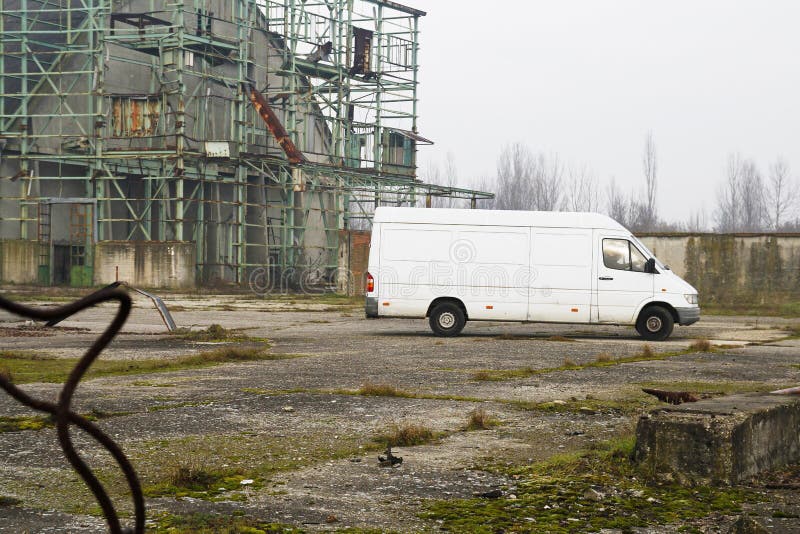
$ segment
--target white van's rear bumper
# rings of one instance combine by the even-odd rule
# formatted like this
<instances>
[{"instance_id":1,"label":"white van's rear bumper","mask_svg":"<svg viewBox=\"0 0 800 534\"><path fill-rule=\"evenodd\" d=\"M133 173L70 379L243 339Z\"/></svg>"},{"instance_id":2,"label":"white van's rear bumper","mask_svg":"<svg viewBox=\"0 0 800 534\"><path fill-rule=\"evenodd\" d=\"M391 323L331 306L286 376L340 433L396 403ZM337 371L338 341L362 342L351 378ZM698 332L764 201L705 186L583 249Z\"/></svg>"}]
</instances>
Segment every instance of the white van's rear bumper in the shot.
<instances>
[{"instance_id":1,"label":"white van's rear bumper","mask_svg":"<svg viewBox=\"0 0 800 534\"><path fill-rule=\"evenodd\" d=\"M692 307L690 308L675 308L678 315L678 324L684 326L690 325L696 322L700 319L700 307Z\"/></svg>"},{"instance_id":2,"label":"white van's rear bumper","mask_svg":"<svg viewBox=\"0 0 800 534\"><path fill-rule=\"evenodd\" d=\"M378 318L378 301L377 297L371 297L367 296L365 303L365 314L367 318Z\"/></svg>"}]
</instances>

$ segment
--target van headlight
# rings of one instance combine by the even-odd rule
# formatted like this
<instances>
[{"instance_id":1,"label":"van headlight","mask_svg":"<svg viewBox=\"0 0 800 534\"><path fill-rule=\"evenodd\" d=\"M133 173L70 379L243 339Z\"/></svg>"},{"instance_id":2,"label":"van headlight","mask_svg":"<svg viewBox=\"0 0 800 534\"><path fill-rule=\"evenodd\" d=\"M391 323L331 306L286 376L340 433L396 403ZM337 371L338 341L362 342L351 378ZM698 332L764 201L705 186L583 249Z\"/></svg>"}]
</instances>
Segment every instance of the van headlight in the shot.
<instances>
[{"instance_id":1,"label":"van headlight","mask_svg":"<svg viewBox=\"0 0 800 534\"><path fill-rule=\"evenodd\" d=\"M684 294L684 297L689 304L697 305L698 303L698 294L694 293L696 294Z\"/></svg>"}]
</instances>

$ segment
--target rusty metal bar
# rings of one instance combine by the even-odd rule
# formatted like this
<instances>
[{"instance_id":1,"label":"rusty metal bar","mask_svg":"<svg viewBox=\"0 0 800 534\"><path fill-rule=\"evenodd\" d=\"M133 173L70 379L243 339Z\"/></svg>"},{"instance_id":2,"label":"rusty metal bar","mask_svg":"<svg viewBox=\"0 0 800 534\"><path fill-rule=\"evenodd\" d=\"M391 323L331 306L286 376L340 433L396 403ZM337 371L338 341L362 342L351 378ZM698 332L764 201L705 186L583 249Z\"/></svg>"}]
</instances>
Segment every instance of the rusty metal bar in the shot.
<instances>
[{"instance_id":1,"label":"rusty metal bar","mask_svg":"<svg viewBox=\"0 0 800 534\"><path fill-rule=\"evenodd\" d=\"M262 94L251 84L247 83L246 86L251 102L287 156L290 163L297 164L305 162L306 158L293 142L289 134Z\"/></svg>"}]
</instances>

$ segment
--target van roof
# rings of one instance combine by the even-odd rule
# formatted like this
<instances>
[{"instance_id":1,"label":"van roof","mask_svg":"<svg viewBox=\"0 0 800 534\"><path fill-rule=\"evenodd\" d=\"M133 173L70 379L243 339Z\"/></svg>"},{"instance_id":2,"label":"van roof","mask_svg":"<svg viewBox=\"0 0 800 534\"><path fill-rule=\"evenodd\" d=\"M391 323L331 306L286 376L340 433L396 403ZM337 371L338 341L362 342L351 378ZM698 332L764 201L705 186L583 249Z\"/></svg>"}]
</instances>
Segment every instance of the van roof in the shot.
<instances>
[{"instance_id":1,"label":"van roof","mask_svg":"<svg viewBox=\"0 0 800 534\"><path fill-rule=\"evenodd\" d=\"M588 228L607 229L627 231L622 225L605 215L597 213L581 212L522 211L502 210L424 208L398 207L378 207L375 212L374 222L416 223L488 226L522 226L564 228Z\"/></svg>"}]
</instances>

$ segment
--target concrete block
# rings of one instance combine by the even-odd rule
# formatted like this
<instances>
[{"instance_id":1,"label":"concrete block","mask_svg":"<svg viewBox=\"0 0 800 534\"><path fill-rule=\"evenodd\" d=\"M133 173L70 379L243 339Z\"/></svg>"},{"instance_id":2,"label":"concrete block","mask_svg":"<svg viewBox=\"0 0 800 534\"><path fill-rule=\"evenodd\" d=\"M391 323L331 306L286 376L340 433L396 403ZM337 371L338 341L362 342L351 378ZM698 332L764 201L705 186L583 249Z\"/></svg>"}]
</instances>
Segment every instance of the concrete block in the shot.
<instances>
[{"instance_id":1,"label":"concrete block","mask_svg":"<svg viewBox=\"0 0 800 534\"><path fill-rule=\"evenodd\" d=\"M658 409L640 417L637 428L637 441L633 457L651 478L662 481L676 481L683 484L702 485L712 484L729 485L740 483L760 473L800 461L800 396L765 394L744 394L723 397Z\"/></svg>"},{"instance_id":2,"label":"concrete block","mask_svg":"<svg viewBox=\"0 0 800 534\"><path fill-rule=\"evenodd\" d=\"M106 241L97 243L95 247L95 264L94 281L95 285L104 285L119 280L143 288L190 288L195 286L195 244L190 242L114 242Z\"/></svg>"},{"instance_id":3,"label":"concrete block","mask_svg":"<svg viewBox=\"0 0 800 534\"><path fill-rule=\"evenodd\" d=\"M39 245L38 241L20 240L0 240L0 281L21 284L30 284L38 282L38 263Z\"/></svg>"}]
</instances>

